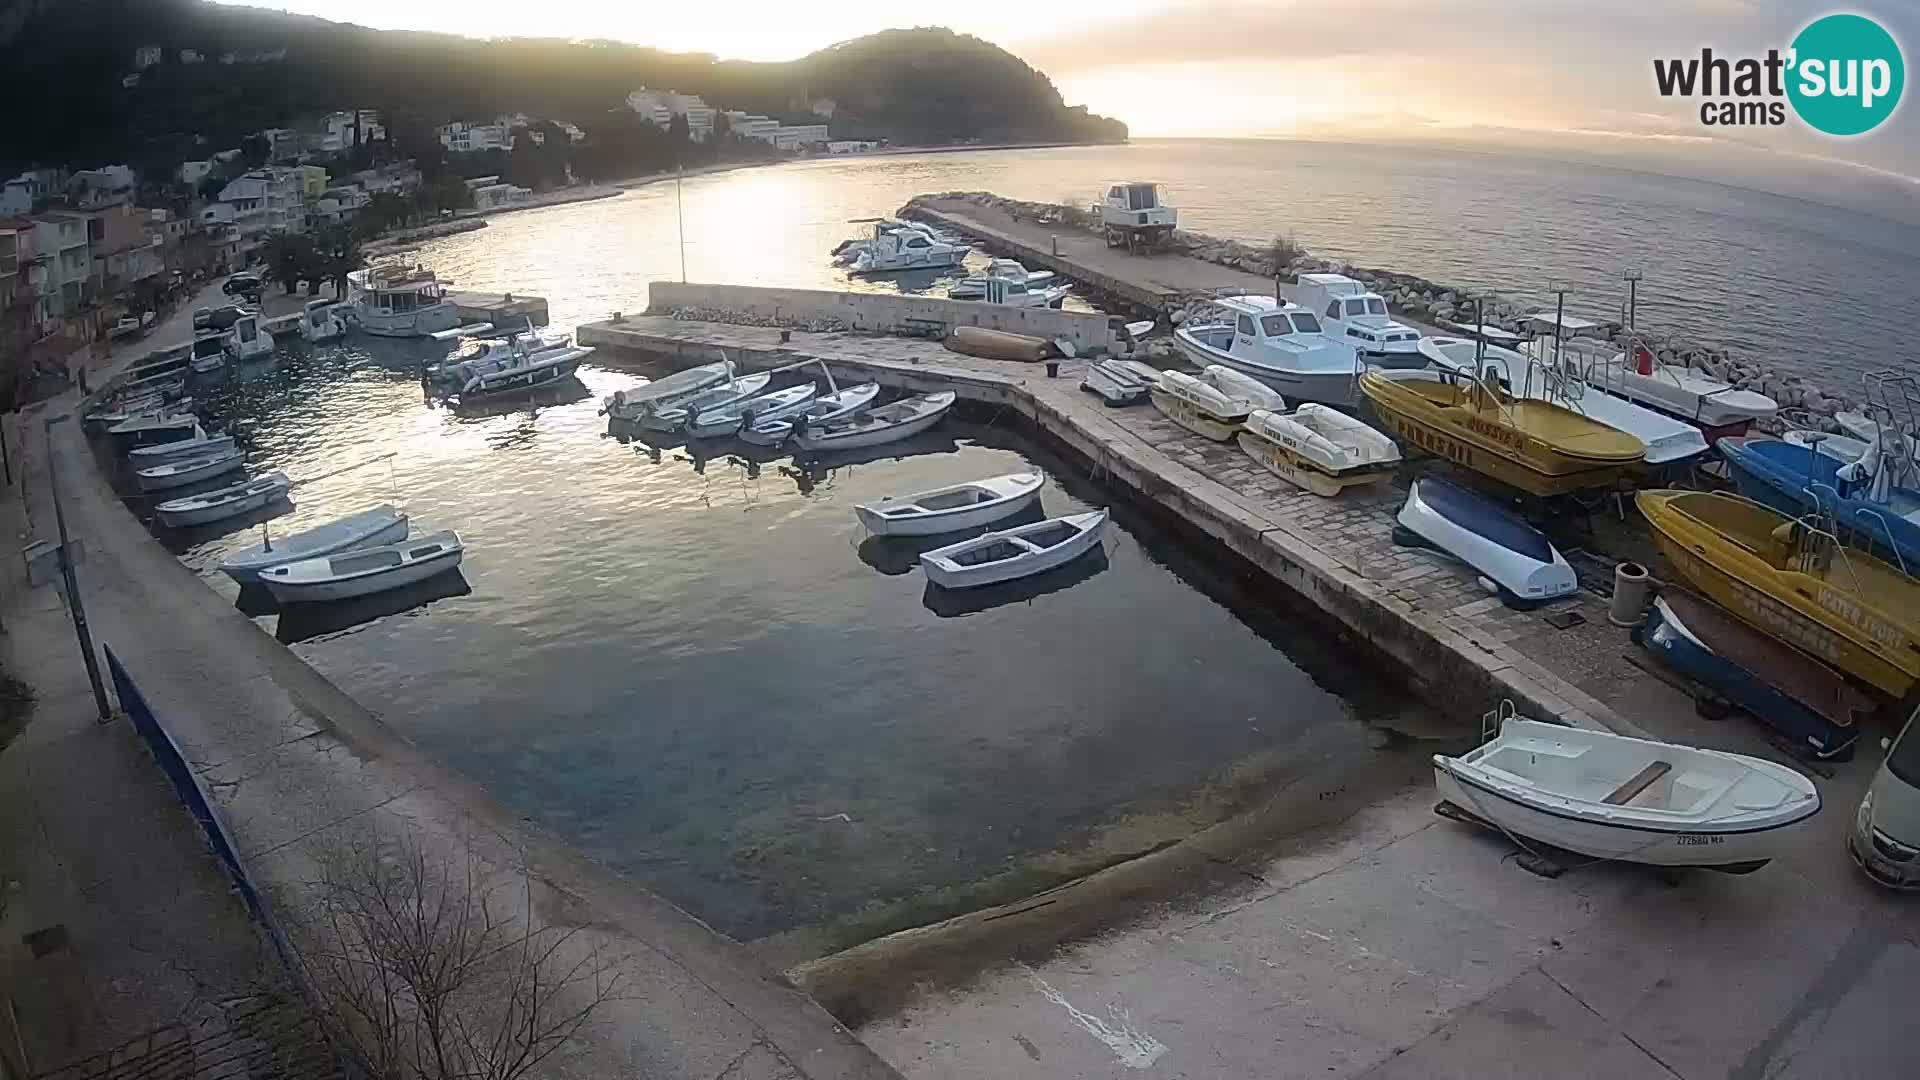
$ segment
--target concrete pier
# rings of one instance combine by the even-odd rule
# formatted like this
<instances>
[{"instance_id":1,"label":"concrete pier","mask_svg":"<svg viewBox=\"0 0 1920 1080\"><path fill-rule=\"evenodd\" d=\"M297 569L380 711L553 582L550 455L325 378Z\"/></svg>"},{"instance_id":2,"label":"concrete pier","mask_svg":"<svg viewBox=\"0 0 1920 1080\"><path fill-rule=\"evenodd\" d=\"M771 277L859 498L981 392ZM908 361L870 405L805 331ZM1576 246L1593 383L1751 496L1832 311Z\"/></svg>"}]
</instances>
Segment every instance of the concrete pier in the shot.
<instances>
[{"instance_id":1,"label":"concrete pier","mask_svg":"<svg viewBox=\"0 0 1920 1080\"><path fill-rule=\"evenodd\" d=\"M449 293L449 298L457 308L464 322L491 322L497 327L508 329L521 329L529 316L536 327L548 325L549 319L548 303L545 298L525 295L462 291Z\"/></svg>"}]
</instances>

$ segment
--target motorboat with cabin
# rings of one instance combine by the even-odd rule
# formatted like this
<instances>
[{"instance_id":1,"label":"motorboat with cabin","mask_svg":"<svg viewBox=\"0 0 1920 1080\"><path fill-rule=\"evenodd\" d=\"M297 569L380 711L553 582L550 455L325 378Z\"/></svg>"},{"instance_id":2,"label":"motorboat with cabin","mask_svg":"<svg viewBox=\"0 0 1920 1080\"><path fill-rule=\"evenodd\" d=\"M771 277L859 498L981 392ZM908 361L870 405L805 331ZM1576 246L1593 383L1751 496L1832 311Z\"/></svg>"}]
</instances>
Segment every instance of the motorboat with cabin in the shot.
<instances>
[{"instance_id":1,"label":"motorboat with cabin","mask_svg":"<svg viewBox=\"0 0 1920 1080\"><path fill-rule=\"evenodd\" d=\"M1573 569L1543 533L1511 510L1467 488L1431 474L1415 480L1396 519L1393 541L1401 546L1434 548L1459 560L1492 583L1504 604L1517 609L1525 609L1574 593L1579 586Z\"/></svg>"},{"instance_id":2,"label":"motorboat with cabin","mask_svg":"<svg viewBox=\"0 0 1920 1080\"><path fill-rule=\"evenodd\" d=\"M1101 202L1095 206L1107 246L1112 248L1151 249L1162 244L1172 236L1178 225L1177 209L1164 201L1156 183L1143 181L1122 181L1109 185Z\"/></svg>"},{"instance_id":3,"label":"motorboat with cabin","mask_svg":"<svg viewBox=\"0 0 1920 1080\"><path fill-rule=\"evenodd\" d=\"M593 347L577 345L565 332L537 332L529 325L526 331L505 336L462 339L441 363L427 368L428 383L449 396L465 401L530 391L572 377L581 361L595 351Z\"/></svg>"},{"instance_id":4,"label":"motorboat with cabin","mask_svg":"<svg viewBox=\"0 0 1920 1080\"><path fill-rule=\"evenodd\" d=\"M1257 294L1214 297L1205 309L1173 332L1177 349L1198 367L1219 364L1250 376L1280 392L1289 400L1350 407L1359 401L1354 380L1365 367L1356 349L1326 335L1316 315L1305 308Z\"/></svg>"},{"instance_id":5,"label":"motorboat with cabin","mask_svg":"<svg viewBox=\"0 0 1920 1080\"><path fill-rule=\"evenodd\" d=\"M461 325L461 315L447 294L446 285L432 271L421 266L389 262L350 272L348 276L349 296L345 306L352 321L363 331L374 336L407 338L424 337L455 329Z\"/></svg>"},{"instance_id":6,"label":"motorboat with cabin","mask_svg":"<svg viewBox=\"0 0 1920 1080\"><path fill-rule=\"evenodd\" d=\"M312 345L337 340L345 335L346 325L338 313L339 301L321 299L308 301L303 307L299 323L299 330L303 339Z\"/></svg>"},{"instance_id":7,"label":"motorboat with cabin","mask_svg":"<svg viewBox=\"0 0 1920 1080\"><path fill-rule=\"evenodd\" d=\"M874 274L947 269L960 265L971 249L966 245L947 243L936 239L928 232L904 229L889 231L876 226L875 234L864 249L850 262L850 272L856 274Z\"/></svg>"},{"instance_id":8,"label":"motorboat with cabin","mask_svg":"<svg viewBox=\"0 0 1920 1080\"><path fill-rule=\"evenodd\" d=\"M985 303L1027 308L1060 308L1070 291L1070 287L1064 285L1050 286L1036 286L1023 281L988 278L978 295L970 298Z\"/></svg>"},{"instance_id":9,"label":"motorboat with cabin","mask_svg":"<svg viewBox=\"0 0 1920 1080\"><path fill-rule=\"evenodd\" d=\"M227 332L225 346L228 356L236 362L246 362L270 356L275 350L275 340L263 323L258 311L248 311L235 320Z\"/></svg>"},{"instance_id":10,"label":"motorboat with cabin","mask_svg":"<svg viewBox=\"0 0 1920 1080\"><path fill-rule=\"evenodd\" d=\"M1292 294L1294 301L1318 316L1323 333L1354 348L1370 361L1385 366L1421 366L1418 356L1421 331L1392 319L1385 299L1353 278L1338 273L1306 273L1298 275Z\"/></svg>"},{"instance_id":11,"label":"motorboat with cabin","mask_svg":"<svg viewBox=\"0 0 1920 1080\"><path fill-rule=\"evenodd\" d=\"M871 222L872 228L868 236L848 239L836 246L830 254L835 265L849 266L870 249L875 237L885 233L911 232L921 234L935 243L959 247L969 246L965 238L936 228L924 222L881 219Z\"/></svg>"},{"instance_id":12,"label":"motorboat with cabin","mask_svg":"<svg viewBox=\"0 0 1920 1080\"><path fill-rule=\"evenodd\" d=\"M965 277L949 286L948 298L959 300L974 300L984 297L988 281L1001 280L1025 285L1029 290L1052 288L1056 282L1056 275L1052 270L1030 271L1017 260L997 258L991 261L985 274Z\"/></svg>"}]
</instances>

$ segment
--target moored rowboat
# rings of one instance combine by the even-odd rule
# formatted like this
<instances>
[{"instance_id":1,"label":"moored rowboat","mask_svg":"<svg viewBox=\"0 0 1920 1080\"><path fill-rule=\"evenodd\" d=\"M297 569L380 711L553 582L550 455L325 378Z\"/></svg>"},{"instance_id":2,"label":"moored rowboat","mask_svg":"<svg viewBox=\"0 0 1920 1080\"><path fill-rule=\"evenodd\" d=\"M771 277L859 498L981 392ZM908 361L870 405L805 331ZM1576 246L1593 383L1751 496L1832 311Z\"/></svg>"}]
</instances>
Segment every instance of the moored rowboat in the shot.
<instances>
[{"instance_id":1,"label":"moored rowboat","mask_svg":"<svg viewBox=\"0 0 1920 1080\"><path fill-rule=\"evenodd\" d=\"M267 569L259 577L280 603L306 603L345 599L398 588L455 569L461 563L464 547L456 532L443 531L384 546L363 549L299 561Z\"/></svg>"},{"instance_id":2,"label":"moored rowboat","mask_svg":"<svg viewBox=\"0 0 1920 1080\"><path fill-rule=\"evenodd\" d=\"M796 427L796 421L809 426L825 424L855 415L871 407L880 390L878 383L870 382L841 389L831 394L818 396L794 419L761 419L739 433L740 441L759 446L775 446L785 441Z\"/></svg>"},{"instance_id":3,"label":"moored rowboat","mask_svg":"<svg viewBox=\"0 0 1920 1080\"><path fill-rule=\"evenodd\" d=\"M247 513L285 496L292 483L284 472L275 471L243 482L192 496L160 503L154 507L156 519L165 527L179 527L204 524Z\"/></svg>"},{"instance_id":4,"label":"moored rowboat","mask_svg":"<svg viewBox=\"0 0 1920 1080\"><path fill-rule=\"evenodd\" d=\"M928 429L938 422L953 405L958 397L952 390L905 398L872 410L819 425L810 425L792 435L792 444L802 451L819 452L871 447L905 439Z\"/></svg>"},{"instance_id":5,"label":"moored rowboat","mask_svg":"<svg viewBox=\"0 0 1920 1080\"><path fill-rule=\"evenodd\" d=\"M1044 475L1038 472L1021 472L855 505L856 516L869 533L878 536L926 536L983 526L1010 516L1034 502L1044 483Z\"/></svg>"},{"instance_id":6,"label":"moored rowboat","mask_svg":"<svg viewBox=\"0 0 1920 1080\"><path fill-rule=\"evenodd\" d=\"M197 456L183 457L138 469L135 473L136 484L144 493L185 486L239 469L244 466L244 455L235 447L229 445L222 449L208 452Z\"/></svg>"},{"instance_id":7,"label":"moored rowboat","mask_svg":"<svg viewBox=\"0 0 1920 1080\"><path fill-rule=\"evenodd\" d=\"M922 554L919 560L930 582L943 588L954 589L988 585L1026 577L1058 567L1098 547L1109 514L1104 510L1043 521L998 532L991 532Z\"/></svg>"},{"instance_id":8,"label":"moored rowboat","mask_svg":"<svg viewBox=\"0 0 1920 1080\"><path fill-rule=\"evenodd\" d=\"M396 543L407 538L409 526L408 515L385 504L306 530L253 546L230 555L221 562L221 570L241 586L257 583L262 572L277 566L345 551Z\"/></svg>"}]
</instances>

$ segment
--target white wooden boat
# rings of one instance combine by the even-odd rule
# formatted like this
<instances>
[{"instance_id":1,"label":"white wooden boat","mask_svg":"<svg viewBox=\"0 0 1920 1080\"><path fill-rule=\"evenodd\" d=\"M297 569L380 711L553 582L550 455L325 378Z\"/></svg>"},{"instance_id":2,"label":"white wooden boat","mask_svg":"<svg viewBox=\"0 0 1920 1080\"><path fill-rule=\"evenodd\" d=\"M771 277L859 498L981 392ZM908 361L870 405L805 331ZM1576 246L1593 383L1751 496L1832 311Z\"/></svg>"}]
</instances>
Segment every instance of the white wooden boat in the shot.
<instances>
[{"instance_id":1,"label":"white wooden boat","mask_svg":"<svg viewBox=\"0 0 1920 1080\"><path fill-rule=\"evenodd\" d=\"M459 567L465 548L454 531L440 531L400 542L298 561L265 569L258 578L282 604L322 602L363 596L411 584Z\"/></svg>"},{"instance_id":2,"label":"white wooden boat","mask_svg":"<svg viewBox=\"0 0 1920 1080\"><path fill-rule=\"evenodd\" d=\"M1223 442L1232 439L1254 407L1250 402L1225 394L1210 384L1180 372L1169 370L1163 372L1151 391L1153 402L1168 417L1189 430L1210 439Z\"/></svg>"},{"instance_id":3,"label":"white wooden boat","mask_svg":"<svg viewBox=\"0 0 1920 1080\"><path fill-rule=\"evenodd\" d=\"M181 457L172 460L138 469L134 474L137 486L145 493L185 486L225 474L244 466L244 453L230 444L227 447L195 456Z\"/></svg>"},{"instance_id":4,"label":"white wooden boat","mask_svg":"<svg viewBox=\"0 0 1920 1080\"><path fill-rule=\"evenodd\" d=\"M1388 437L1360 421L1325 406L1307 403L1288 415L1261 409L1250 414L1236 440L1250 457L1280 477L1324 497L1334 497L1347 487L1384 480L1402 458L1397 446Z\"/></svg>"},{"instance_id":5,"label":"white wooden boat","mask_svg":"<svg viewBox=\"0 0 1920 1080\"><path fill-rule=\"evenodd\" d=\"M687 369L630 389L617 391L602 401L607 414L621 421L636 421L646 410L673 406L732 377L735 368L731 361L723 360Z\"/></svg>"},{"instance_id":6,"label":"white wooden boat","mask_svg":"<svg viewBox=\"0 0 1920 1080\"><path fill-rule=\"evenodd\" d=\"M219 568L241 586L258 583L262 572L281 565L347 551L398 543L408 537L409 516L390 505L384 504L313 528L276 539L268 537L264 542L226 556Z\"/></svg>"},{"instance_id":7,"label":"white wooden boat","mask_svg":"<svg viewBox=\"0 0 1920 1080\"><path fill-rule=\"evenodd\" d=\"M661 431L678 431L683 429L692 417L704 411L714 409L745 400L761 393L771 380L771 374L763 372L741 376L718 385L702 390L672 405L643 407L638 416L642 428Z\"/></svg>"},{"instance_id":8,"label":"white wooden boat","mask_svg":"<svg viewBox=\"0 0 1920 1080\"><path fill-rule=\"evenodd\" d=\"M855 504L855 515L869 533L878 536L928 536L991 524L1024 509L1037 498L1045 480L1040 472L1020 472L896 497L890 496L874 502Z\"/></svg>"},{"instance_id":9,"label":"white wooden boat","mask_svg":"<svg viewBox=\"0 0 1920 1080\"><path fill-rule=\"evenodd\" d=\"M1442 800L1505 831L1586 856L1670 867L1705 867L1736 873L1757 869L1778 853L1791 831L1806 824L1820 810L1821 798L1813 783L1791 768L1742 755L1522 720L1508 720L1494 739L1461 757L1434 755L1436 784Z\"/></svg>"},{"instance_id":10,"label":"white wooden boat","mask_svg":"<svg viewBox=\"0 0 1920 1080\"><path fill-rule=\"evenodd\" d=\"M192 437L199 425L195 416L188 412L156 412L127 418L107 429L122 449L184 440Z\"/></svg>"},{"instance_id":11,"label":"white wooden boat","mask_svg":"<svg viewBox=\"0 0 1920 1080\"><path fill-rule=\"evenodd\" d=\"M1364 368L1358 350L1324 332L1317 315L1298 305L1284 304L1266 296L1242 295L1211 300L1211 312L1188 321L1173 333L1177 349L1198 367L1219 364L1253 377L1293 400L1348 406L1358 403L1357 377Z\"/></svg>"},{"instance_id":12,"label":"white wooden boat","mask_svg":"<svg viewBox=\"0 0 1920 1080\"><path fill-rule=\"evenodd\" d=\"M930 582L943 588L954 589L982 586L1031 576L1063 565L1099 546L1109 514L1103 510L1038 522L976 537L924 553L919 558Z\"/></svg>"},{"instance_id":13,"label":"white wooden boat","mask_svg":"<svg viewBox=\"0 0 1920 1080\"><path fill-rule=\"evenodd\" d=\"M909 438L934 426L954 404L957 395L951 390L932 394L909 397L869 411L816 426L797 427L792 436L792 444L801 451L818 452L865 448Z\"/></svg>"},{"instance_id":14,"label":"white wooden boat","mask_svg":"<svg viewBox=\"0 0 1920 1080\"><path fill-rule=\"evenodd\" d=\"M221 452L234 447L236 442L231 435L209 436L202 429L195 427L193 437L175 442L135 448L128 452L129 463L136 469L142 469L187 457L204 456Z\"/></svg>"},{"instance_id":15,"label":"white wooden boat","mask_svg":"<svg viewBox=\"0 0 1920 1080\"><path fill-rule=\"evenodd\" d=\"M777 446L790 436L797 423L809 426L818 426L858 414L870 408L880 392L880 386L874 381L840 389L834 393L815 397L796 418L760 419L737 434L742 441L759 446Z\"/></svg>"},{"instance_id":16,"label":"white wooden boat","mask_svg":"<svg viewBox=\"0 0 1920 1080\"><path fill-rule=\"evenodd\" d=\"M1635 346L1632 357L1625 351L1594 365L1589 380L1601 389L1723 434L1741 434L1752 422L1771 418L1779 408L1773 398L1740 388L1695 369L1659 363L1644 346Z\"/></svg>"},{"instance_id":17,"label":"white wooden boat","mask_svg":"<svg viewBox=\"0 0 1920 1080\"><path fill-rule=\"evenodd\" d=\"M810 382L776 391L764 393L694 412L686 423L687 434L694 438L710 438L732 435L757 422L778 422L803 412L817 396L817 387Z\"/></svg>"},{"instance_id":18,"label":"white wooden boat","mask_svg":"<svg viewBox=\"0 0 1920 1080\"><path fill-rule=\"evenodd\" d=\"M1099 395L1108 406L1128 405L1145 399L1150 393L1153 383L1158 381L1159 372L1153 369L1151 379L1135 369L1146 365L1127 366L1133 362L1103 360L1089 364L1080 387Z\"/></svg>"},{"instance_id":19,"label":"white wooden boat","mask_svg":"<svg viewBox=\"0 0 1920 1080\"><path fill-rule=\"evenodd\" d=\"M284 472L275 471L236 484L187 497L160 503L155 506L155 518L165 527L182 527L204 524L249 512L285 496L290 489L291 482Z\"/></svg>"},{"instance_id":20,"label":"white wooden boat","mask_svg":"<svg viewBox=\"0 0 1920 1080\"><path fill-rule=\"evenodd\" d=\"M1246 402L1253 409L1261 409L1283 413L1288 407L1282 394L1259 381L1220 364L1213 364L1201 369L1200 379L1229 397Z\"/></svg>"}]
</instances>

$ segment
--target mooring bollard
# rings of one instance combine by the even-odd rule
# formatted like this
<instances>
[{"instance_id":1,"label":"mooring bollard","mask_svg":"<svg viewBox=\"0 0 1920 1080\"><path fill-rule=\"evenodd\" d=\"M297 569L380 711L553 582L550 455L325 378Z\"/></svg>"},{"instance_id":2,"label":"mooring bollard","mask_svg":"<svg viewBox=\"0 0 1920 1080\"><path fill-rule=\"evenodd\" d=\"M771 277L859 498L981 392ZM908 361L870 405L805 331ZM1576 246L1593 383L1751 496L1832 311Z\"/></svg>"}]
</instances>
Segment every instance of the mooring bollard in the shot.
<instances>
[{"instance_id":1,"label":"mooring bollard","mask_svg":"<svg viewBox=\"0 0 1920 1080\"><path fill-rule=\"evenodd\" d=\"M1050 236L1051 246L1051 251L1053 256L1058 257L1059 253L1058 244L1058 239L1057 235Z\"/></svg>"}]
</instances>

